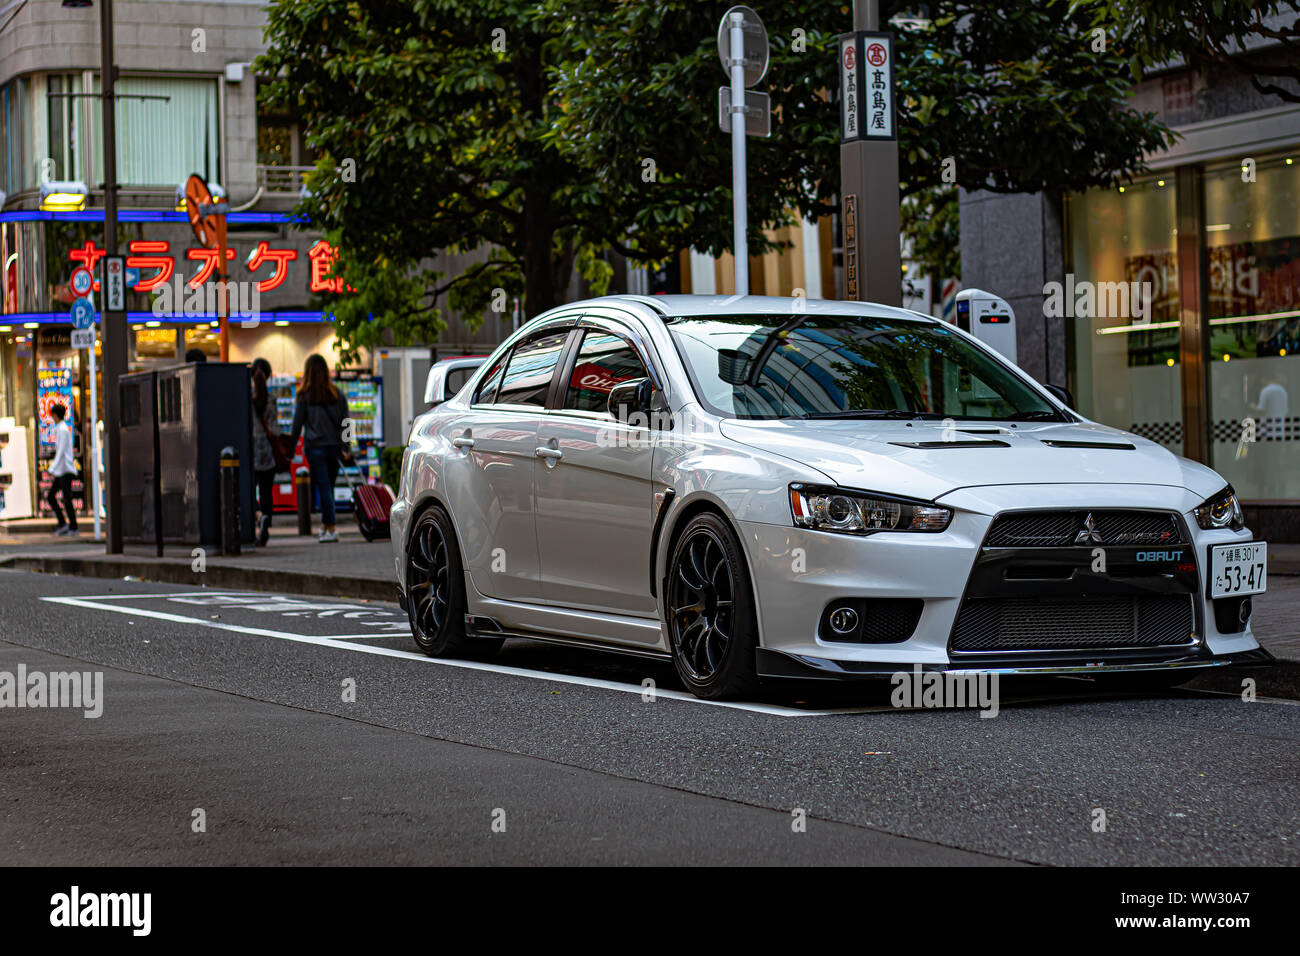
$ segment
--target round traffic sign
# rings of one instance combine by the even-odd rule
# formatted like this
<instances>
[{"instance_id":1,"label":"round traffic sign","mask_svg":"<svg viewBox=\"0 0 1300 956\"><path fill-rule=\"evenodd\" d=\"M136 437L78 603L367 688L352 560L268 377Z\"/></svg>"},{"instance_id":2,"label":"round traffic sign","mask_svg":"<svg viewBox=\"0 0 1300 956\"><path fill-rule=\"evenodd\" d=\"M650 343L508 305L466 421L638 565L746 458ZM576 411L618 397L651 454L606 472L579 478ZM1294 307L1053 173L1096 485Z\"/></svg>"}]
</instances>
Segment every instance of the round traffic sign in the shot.
<instances>
[{"instance_id":1,"label":"round traffic sign","mask_svg":"<svg viewBox=\"0 0 1300 956\"><path fill-rule=\"evenodd\" d=\"M215 204L213 195L203 178L197 174L192 174L186 181L185 191L186 211L193 233L200 244L208 248L216 248L218 244L218 233L221 225L218 221L218 215L210 211Z\"/></svg>"},{"instance_id":2,"label":"round traffic sign","mask_svg":"<svg viewBox=\"0 0 1300 956\"><path fill-rule=\"evenodd\" d=\"M770 48L767 32L758 14L748 6L736 5L728 9L721 19L717 36L719 58L727 77L731 75L728 63L730 56L730 18L733 13L741 13L744 19L742 28L744 71L744 84L746 88L751 88L761 81L768 69Z\"/></svg>"},{"instance_id":3,"label":"round traffic sign","mask_svg":"<svg viewBox=\"0 0 1300 956\"><path fill-rule=\"evenodd\" d=\"M93 284L93 276L89 269L83 266L76 268L72 273L70 283L71 288L77 296L85 296L91 291Z\"/></svg>"},{"instance_id":4,"label":"round traffic sign","mask_svg":"<svg viewBox=\"0 0 1300 956\"><path fill-rule=\"evenodd\" d=\"M88 298L78 298L72 303L71 315L73 326L80 331L89 328L94 324L94 310L93 306Z\"/></svg>"}]
</instances>

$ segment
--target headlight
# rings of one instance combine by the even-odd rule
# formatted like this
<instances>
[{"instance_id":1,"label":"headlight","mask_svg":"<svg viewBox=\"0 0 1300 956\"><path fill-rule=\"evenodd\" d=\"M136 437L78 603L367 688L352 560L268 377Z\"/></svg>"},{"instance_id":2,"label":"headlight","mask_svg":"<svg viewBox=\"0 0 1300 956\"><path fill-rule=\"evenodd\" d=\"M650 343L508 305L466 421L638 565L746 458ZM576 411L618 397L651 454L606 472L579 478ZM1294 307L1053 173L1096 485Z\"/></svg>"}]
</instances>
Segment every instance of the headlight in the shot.
<instances>
[{"instance_id":1,"label":"headlight","mask_svg":"<svg viewBox=\"0 0 1300 956\"><path fill-rule=\"evenodd\" d=\"M1227 528L1233 530L1241 530L1244 526L1244 517L1239 502L1230 486L1195 509L1194 513L1199 527L1206 530Z\"/></svg>"},{"instance_id":2,"label":"headlight","mask_svg":"<svg viewBox=\"0 0 1300 956\"><path fill-rule=\"evenodd\" d=\"M790 499L794 524L799 527L853 534L868 534L878 531L904 531L937 532L945 529L952 517L952 510L928 503L841 490L837 488L792 483L790 487Z\"/></svg>"}]
</instances>

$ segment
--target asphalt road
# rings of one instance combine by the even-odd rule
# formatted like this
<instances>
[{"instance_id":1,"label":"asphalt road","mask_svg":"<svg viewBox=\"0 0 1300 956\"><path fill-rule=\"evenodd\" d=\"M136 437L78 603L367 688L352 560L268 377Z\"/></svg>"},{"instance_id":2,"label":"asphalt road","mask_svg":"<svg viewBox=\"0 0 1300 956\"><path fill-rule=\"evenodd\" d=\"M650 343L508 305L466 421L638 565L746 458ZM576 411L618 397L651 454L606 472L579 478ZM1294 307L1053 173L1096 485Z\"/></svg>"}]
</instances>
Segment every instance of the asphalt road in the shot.
<instances>
[{"instance_id":1,"label":"asphalt road","mask_svg":"<svg viewBox=\"0 0 1300 956\"><path fill-rule=\"evenodd\" d=\"M682 696L669 667L614 656L512 642L490 665L433 661L415 652L397 606L0 571L0 671L103 670L103 715L95 720L68 709L0 709L0 864L702 863L1296 865L1299 861L1300 706L1193 692L1105 696L1074 680L1006 687L998 717L982 720L975 711L893 710L884 693L863 691L719 707ZM642 690L646 677L657 684L652 701Z\"/></svg>"}]
</instances>

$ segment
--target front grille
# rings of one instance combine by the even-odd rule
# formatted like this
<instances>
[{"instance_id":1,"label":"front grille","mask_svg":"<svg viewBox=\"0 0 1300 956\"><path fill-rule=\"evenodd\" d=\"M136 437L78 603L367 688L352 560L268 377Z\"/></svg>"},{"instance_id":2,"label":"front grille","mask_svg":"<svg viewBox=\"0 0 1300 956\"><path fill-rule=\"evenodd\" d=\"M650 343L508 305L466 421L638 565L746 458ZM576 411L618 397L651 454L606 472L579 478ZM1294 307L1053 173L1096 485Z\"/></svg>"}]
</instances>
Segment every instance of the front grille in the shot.
<instances>
[{"instance_id":1,"label":"front grille","mask_svg":"<svg viewBox=\"0 0 1300 956\"><path fill-rule=\"evenodd\" d=\"M1120 510L1080 510L1074 511L1024 512L1005 514L995 520L986 539L985 547L1073 547L1081 532L1085 533L1080 545L1173 545L1186 543L1179 522L1174 514L1165 512Z\"/></svg>"},{"instance_id":2,"label":"front grille","mask_svg":"<svg viewBox=\"0 0 1300 956\"><path fill-rule=\"evenodd\" d=\"M951 639L951 650L958 652L978 652L1140 647L1193 644L1194 623L1192 597L1185 594L1095 596L1091 597L995 598L967 599L962 606Z\"/></svg>"}]
</instances>

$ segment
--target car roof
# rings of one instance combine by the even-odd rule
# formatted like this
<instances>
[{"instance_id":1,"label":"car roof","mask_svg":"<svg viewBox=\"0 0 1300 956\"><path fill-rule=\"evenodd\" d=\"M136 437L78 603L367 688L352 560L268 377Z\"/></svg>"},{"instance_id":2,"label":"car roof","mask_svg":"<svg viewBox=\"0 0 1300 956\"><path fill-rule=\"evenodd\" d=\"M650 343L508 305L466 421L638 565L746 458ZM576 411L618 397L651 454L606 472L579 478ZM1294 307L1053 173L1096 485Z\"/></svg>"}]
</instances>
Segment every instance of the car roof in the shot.
<instances>
[{"instance_id":1,"label":"car roof","mask_svg":"<svg viewBox=\"0 0 1300 956\"><path fill-rule=\"evenodd\" d=\"M634 295L611 295L572 305L626 304L634 303L650 309L666 319L713 315L764 314L796 315L793 304L798 300L794 297L747 295L707 295L675 294L650 296ZM803 299L802 314L913 320L938 321L931 316L911 310L868 302L816 299Z\"/></svg>"}]
</instances>

